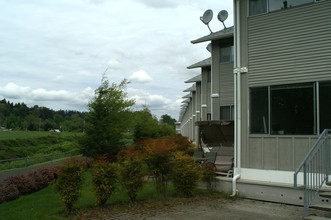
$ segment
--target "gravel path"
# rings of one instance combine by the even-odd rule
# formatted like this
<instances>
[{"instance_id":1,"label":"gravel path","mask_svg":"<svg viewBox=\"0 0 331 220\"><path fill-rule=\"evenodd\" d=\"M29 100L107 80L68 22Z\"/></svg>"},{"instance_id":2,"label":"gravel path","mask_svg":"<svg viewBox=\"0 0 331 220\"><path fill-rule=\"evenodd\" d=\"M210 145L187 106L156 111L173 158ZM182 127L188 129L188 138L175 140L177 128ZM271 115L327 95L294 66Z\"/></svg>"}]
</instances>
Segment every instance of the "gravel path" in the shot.
<instances>
[{"instance_id":1,"label":"gravel path","mask_svg":"<svg viewBox=\"0 0 331 220\"><path fill-rule=\"evenodd\" d=\"M244 199L228 200L213 198L215 199L200 201L191 201L180 204L175 204L164 207L158 209L145 207L142 208L138 207L134 207L128 210L120 212L109 211L105 211L97 216L82 217L82 219L89 219L93 220L100 219L110 220L111 219L130 220L134 219L145 220L210 220L208 219L217 220L291 220L302 219L303 209L302 207L279 204Z\"/></svg>"}]
</instances>

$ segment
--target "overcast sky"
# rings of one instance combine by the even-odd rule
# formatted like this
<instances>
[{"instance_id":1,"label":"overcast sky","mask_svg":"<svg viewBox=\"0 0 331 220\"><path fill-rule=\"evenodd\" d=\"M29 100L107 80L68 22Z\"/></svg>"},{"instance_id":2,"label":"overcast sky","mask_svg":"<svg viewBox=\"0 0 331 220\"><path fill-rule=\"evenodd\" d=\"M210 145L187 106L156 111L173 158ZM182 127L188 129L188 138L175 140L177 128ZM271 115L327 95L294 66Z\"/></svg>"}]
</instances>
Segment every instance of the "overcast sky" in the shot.
<instances>
[{"instance_id":1,"label":"overcast sky","mask_svg":"<svg viewBox=\"0 0 331 220\"><path fill-rule=\"evenodd\" d=\"M87 105L95 90L101 83L102 75L108 67L106 75L110 82L118 83L125 78L131 81L127 89L128 97L136 99L136 109L140 109L144 104L158 117L167 113L177 120L184 90L189 87L184 81L200 73L198 69L189 70L185 67L211 56L206 49L207 43L192 45L190 41L209 34L209 30L199 19L207 9L213 9L214 17L210 24L212 30L217 31L223 28L222 24L217 20L217 15L220 10L227 10L230 14L225 23L228 27L233 25L232 0L90 0L0 0L0 99L5 98L15 103L23 102L30 107L34 105L44 106L56 110L62 109L83 111L87 111Z\"/></svg>"}]
</instances>

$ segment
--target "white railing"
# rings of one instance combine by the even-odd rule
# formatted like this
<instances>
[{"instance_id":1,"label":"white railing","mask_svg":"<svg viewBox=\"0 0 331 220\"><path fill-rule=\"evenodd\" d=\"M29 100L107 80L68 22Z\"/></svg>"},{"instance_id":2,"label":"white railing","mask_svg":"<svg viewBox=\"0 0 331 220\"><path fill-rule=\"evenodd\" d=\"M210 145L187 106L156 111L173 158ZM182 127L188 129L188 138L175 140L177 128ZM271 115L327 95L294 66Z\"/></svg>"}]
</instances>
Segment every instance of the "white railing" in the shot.
<instances>
[{"instance_id":1,"label":"white railing","mask_svg":"<svg viewBox=\"0 0 331 220\"><path fill-rule=\"evenodd\" d=\"M326 129L322 133L314 145L310 150L303 161L296 170L294 174L294 187L297 188L303 189L304 195L303 194L304 210L304 216L307 216L308 209L317 195L318 195L320 189L324 183L328 181L328 177L330 173L330 148L329 137L331 130ZM303 184L298 184L298 177L302 175L303 178L302 181Z\"/></svg>"}]
</instances>

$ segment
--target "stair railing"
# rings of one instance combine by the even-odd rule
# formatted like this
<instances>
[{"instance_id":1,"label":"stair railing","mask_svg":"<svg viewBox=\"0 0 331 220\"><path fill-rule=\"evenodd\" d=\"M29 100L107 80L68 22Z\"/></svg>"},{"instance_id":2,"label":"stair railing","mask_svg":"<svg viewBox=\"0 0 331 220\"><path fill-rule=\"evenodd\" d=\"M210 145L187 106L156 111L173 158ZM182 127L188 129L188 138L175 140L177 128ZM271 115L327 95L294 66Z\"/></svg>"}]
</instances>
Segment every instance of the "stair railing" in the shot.
<instances>
[{"instance_id":1,"label":"stair railing","mask_svg":"<svg viewBox=\"0 0 331 220\"><path fill-rule=\"evenodd\" d=\"M297 188L303 189L304 217L306 217L308 209L317 195L318 195L320 189L323 185L328 179L330 172L330 148L329 137L331 130L329 129L325 129L320 136L296 170L294 174L294 187ZM298 185L298 179L302 174L303 182Z\"/></svg>"}]
</instances>

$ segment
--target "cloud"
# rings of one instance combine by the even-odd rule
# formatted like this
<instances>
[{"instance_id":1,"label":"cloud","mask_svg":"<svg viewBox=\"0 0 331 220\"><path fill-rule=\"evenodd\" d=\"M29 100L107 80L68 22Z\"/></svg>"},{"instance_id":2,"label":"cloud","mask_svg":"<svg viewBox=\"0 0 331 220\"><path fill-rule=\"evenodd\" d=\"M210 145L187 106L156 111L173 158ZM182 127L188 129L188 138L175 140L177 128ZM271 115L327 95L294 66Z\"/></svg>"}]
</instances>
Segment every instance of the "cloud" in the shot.
<instances>
[{"instance_id":1,"label":"cloud","mask_svg":"<svg viewBox=\"0 0 331 220\"><path fill-rule=\"evenodd\" d=\"M26 95L31 89L28 87L20 86L14 83L11 82L6 85L2 87L1 85L0 88L0 95L7 98L17 99L18 98Z\"/></svg>"},{"instance_id":2,"label":"cloud","mask_svg":"<svg viewBox=\"0 0 331 220\"><path fill-rule=\"evenodd\" d=\"M121 66L121 64L118 60L114 59L110 59L106 64L109 69L119 69Z\"/></svg>"},{"instance_id":3,"label":"cloud","mask_svg":"<svg viewBox=\"0 0 331 220\"><path fill-rule=\"evenodd\" d=\"M29 87L21 86L13 83L9 83L4 86L0 86L0 97L14 99L19 102L24 102L27 104L39 105L39 103L43 103L46 107L50 107L55 110L60 109L81 110L79 111L85 110L86 106L93 96L94 92L92 88L88 87L83 90L79 92L74 92L63 90L48 90L41 88L36 89L32 89Z\"/></svg>"},{"instance_id":4,"label":"cloud","mask_svg":"<svg viewBox=\"0 0 331 220\"><path fill-rule=\"evenodd\" d=\"M57 82L61 82L63 79L63 75L58 75L54 78L53 79L52 81Z\"/></svg>"},{"instance_id":5,"label":"cloud","mask_svg":"<svg viewBox=\"0 0 331 220\"><path fill-rule=\"evenodd\" d=\"M219 10L225 9L229 11L229 17L225 24L230 27L232 20L232 1L204 0L131 0L111 1L107 0L41 1L31 0L29 1L0 1L0 27L2 31L0 35L0 41L2 45L0 53L0 98L4 97L29 104L43 105L47 107L78 110L84 108L93 95L93 90L99 86L102 75L108 67L107 75L112 82L119 82L124 78L130 77L133 83L128 85L143 90L130 95L136 97L139 104L147 104L155 115L170 114L174 116L179 114L180 102L176 109L177 102L175 98L183 96L182 91L187 85L183 82L199 73L199 69L187 70L186 67L210 56L205 48L207 43L191 45L190 41L209 34L208 28L202 24L199 18L206 9L212 9L216 15ZM215 17L210 24L212 30L216 31L222 28L221 24Z\"/></svg>"},{"instance_id":6,"label":"cloud","mask_svg":"<svg viewBox=\"0 0 331 220\"><path fill-rule=\"evenodd\" d=\"M128 79L134 82L143 83L147 83L152 81L152 79L145 71L141 70L140 70L136 72L134 72L134 73L130 75Z\"/></svg>"}]
</instances>

